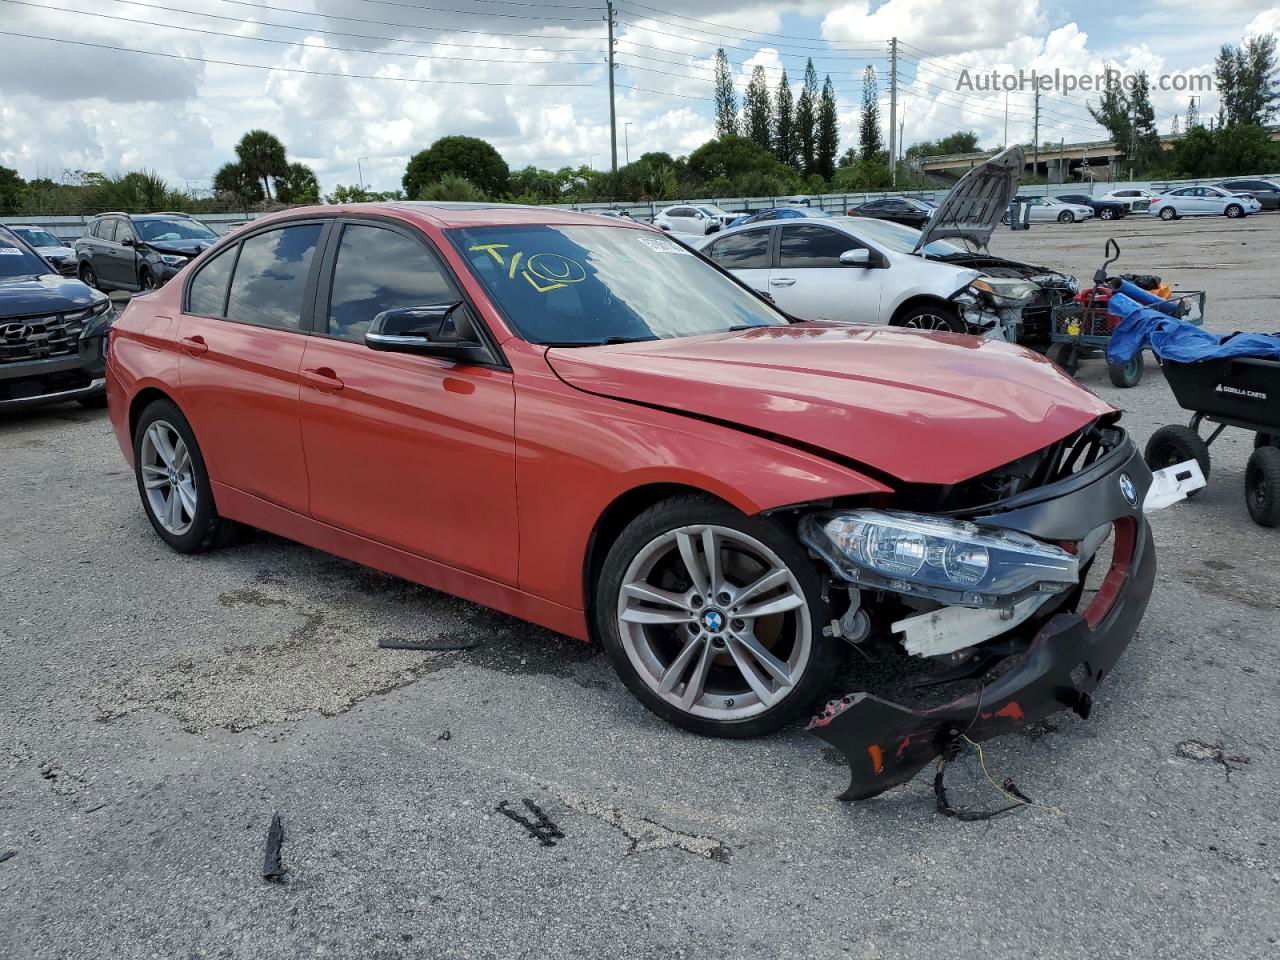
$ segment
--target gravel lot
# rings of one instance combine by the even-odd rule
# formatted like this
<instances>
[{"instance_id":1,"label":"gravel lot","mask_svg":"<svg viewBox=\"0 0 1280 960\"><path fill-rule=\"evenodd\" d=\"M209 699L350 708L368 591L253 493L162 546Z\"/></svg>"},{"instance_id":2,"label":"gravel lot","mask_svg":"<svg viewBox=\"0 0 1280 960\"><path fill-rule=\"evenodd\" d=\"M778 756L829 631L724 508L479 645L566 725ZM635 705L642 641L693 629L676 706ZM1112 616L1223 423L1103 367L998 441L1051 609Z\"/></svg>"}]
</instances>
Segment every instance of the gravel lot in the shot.
<instances>
[{"instance_id":1,"label":"gravel lot","mask_svg":"<svg viewBox=\"0 0 1280 960\"><path fill-rule=\"evenodd\" d=\"M1276 745L1280 695L1280 532L1254 526L1243 505L1243 470L1252 436L1229 430L1214 445L1213 480L1200 497L1153 518L1162 569L1140 636L1102 689L1089 723L1069 715L988 745L988 767L1046 805L979 824L937 815L928 776L861 806L834 801L847 780L842 766L800 729L750 744L702 740L660 724L628 695L595 649L264 534L222 552L189 559L169 552L150 530L104 414L66 405L0 420L0 858L0 957L23 957L802 957L806 958L1280 957L1280 752ZM1159 273L1180 287L1208 289L1211 329L1280 329L1280 214L1248 219L1040 226L996 235L994 250L1091 276L1109 234L1123 245L1122 269ZM1113 389L1101 362L1085 361L1081 381L1127 411L1126 422L1141 443L1159 425L1186 420L1156 369L1133 391ZM495 807L536 802L565 836L545 847ZM284 820L284 882L262 881L263 844L273 811ZM414 653L376 648L382 637L479 640L464 653ZM955 800L990 807L1001 801L969 763L953 775Z\"/></svg>"}]
</instances>

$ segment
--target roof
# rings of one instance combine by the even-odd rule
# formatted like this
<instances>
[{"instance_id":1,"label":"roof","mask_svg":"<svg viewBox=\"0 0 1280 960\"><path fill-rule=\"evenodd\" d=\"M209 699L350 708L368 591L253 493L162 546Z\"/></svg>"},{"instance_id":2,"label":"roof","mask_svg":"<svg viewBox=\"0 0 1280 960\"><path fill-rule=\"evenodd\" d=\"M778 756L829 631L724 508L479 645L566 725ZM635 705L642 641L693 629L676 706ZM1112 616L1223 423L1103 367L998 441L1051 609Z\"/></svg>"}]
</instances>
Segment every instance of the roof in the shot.
<instances>
[{"instance_id":1,"label":"roof","mask_svg":"<svg viewBox=\"0 0 1280 960\"><path fill-rule=\"evenodd\" d=\"M557 207L508 204L419 201L379 201L374 202L322 205L289 209L255 220L255 224L281 219L292 219L310 216L338 216L354 214L380 214L419 222L442 228L543 224L601 226L628 229L655 229L623 218L604 218L593 213L579 212Z\"/></svg>"}]
</instances>

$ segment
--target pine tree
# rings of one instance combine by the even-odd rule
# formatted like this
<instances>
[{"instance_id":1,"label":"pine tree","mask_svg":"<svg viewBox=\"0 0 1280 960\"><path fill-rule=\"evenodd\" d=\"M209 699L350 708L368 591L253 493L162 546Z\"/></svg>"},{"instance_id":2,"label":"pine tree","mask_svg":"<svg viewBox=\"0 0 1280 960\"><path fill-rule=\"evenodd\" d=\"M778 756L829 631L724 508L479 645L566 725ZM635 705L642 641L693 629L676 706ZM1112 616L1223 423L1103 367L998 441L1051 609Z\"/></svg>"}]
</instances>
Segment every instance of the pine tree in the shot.
<instances>
[{"instance_id":1,"label":"pine tree","mask_svg":"<svg viewBox=\"0 0 1280 960\"><path fill-rule=\"evenodd\" d=\"M1181 132L1180 127L1180 117L1176 113L1173 117L1170 132L1172 136L1179 136Z\"/></svg>"},{"instance_id":2,"label":"pine tree","mask_svg":"<svg viewBox=\"0 0 1280 960\"><path fill-rule=\"evenodd\" d=\"M1133 130L1130 115L1130 102L1115 71L1108 71L1109 78L1098 107L1086 104L1089 113L1097 123L1107 129L1115 145L1117 153L1125 156L1132 157Z\"/></svg>"},{"instance_id":3,"label":"pine tree","mask_svg":"<svg viewBox=\"0 0 1280 960\"><path fill-rule=\"evenodd\" d=\"M1140 72L1135 79L1133 90L1129 95L1130 109L1133 126L1133 146L1132 161L1137 171L1145 171L1155 164L1161 153L1161 141L1155 122L1155 112L1150 100L1150 91L1149 80L1145 72Z\"/></svg>"},{"instance_id":4,"label":"pine tree","mask_svg":"<svg viewBox=\"0 0 1280 960\"><path fill-rule=\"evenodd\" d=\"M874 67L868 65L863 73L863 97L859 129L860 153L864 164L879 161L884 150L880 129L880 120L878 100L878 87Z\"/></svg>"},{"instance_id":5,"label":"pine tree","mask_svg":"<svg viewBox=\"0 0 1280 960\"><path fill-rule=\"evenodd\" d=\"M718 48L715 58L715 127L717 137L736 135L738 129L737 102L731 69L724 48Z\"/></svg>"},{"instance_id":6,"label":"pine tree","mask_svg":"<svg viewBox=\"0 0 1280 960\"><path fill-rule=\"evenodd\" d=\"M764 67L758 63L754 69L744 97L743 110L743 119L744 133L755 143L766 149L773 149L773 109L768 88Z\"/></svg>"},{"instance_id":7,"label":"pine tree","mask_svg":"<svg viewBox=\"0 0 1280 960\"><path fill-rule=\"evenodd\" d=\"M782 70L775 99L775 111L774 154L779 161L792 167L796 166L797 154L795 135L795 106L785 69Z\"/></svg>"},{"instance_id":8,"label":"pine tree","mask_svg":"<svg viewBox=\"0 0 1280 960\"><path fill-rule=\"evenodd\" d=\"M828 180L834 175L839 142L839 136L837 106L834 89L830 76L827 75L822 89L818 112L816 147L816 172Z\"/></svg>"},{"instance_id":9,"label":"pine tree","mask_svg":"<svg viewBox=\"0 0 1280 960\"><path fill-rule=\"evenodd\" d=\"M1198 110L1198 98L1193 96L1189 98L1189 103L1186 115L1186 130L1189 132L1200 125Z\"/></svg>"},{"instance_id":10,"label":"pine tree","mask_svg":"<svg viewBox=\"0 0 1280 960\"><path fill-rule=\"evenodd\" d=\"M799 168L806 176L816 172L816 156L818 93L816 70L810 58L806 66L802 91L797 104L796 115L796 138L799 155Z\"/></svg>"}]
</instances>

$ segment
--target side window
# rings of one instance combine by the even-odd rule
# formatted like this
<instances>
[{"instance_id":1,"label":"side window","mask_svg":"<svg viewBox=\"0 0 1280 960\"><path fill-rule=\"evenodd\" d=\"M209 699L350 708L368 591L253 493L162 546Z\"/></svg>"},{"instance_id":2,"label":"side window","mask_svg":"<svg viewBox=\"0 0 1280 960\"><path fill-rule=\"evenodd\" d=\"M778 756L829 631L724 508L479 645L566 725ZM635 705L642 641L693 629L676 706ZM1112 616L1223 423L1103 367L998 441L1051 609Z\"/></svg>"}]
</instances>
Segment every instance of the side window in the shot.
<instances>
[{"instance_id":1,"label":"side window","mask_svg":"<svg viewBox=\"0 0 1280 960\"><path fill-rule=\"evenodd\" d=\"M375 314L390 309L453 303L462 299L435 256L421 243L392 230L362 225L347 225L343 231L334 269L327 328L328 335L361 342Z\"/></svg>"},{"instance_id":2,"label":"side window","mask_svg":"<svg viewBox=\"0 0 1280 960\"><path fill-rule=\"evenodd\" d=\"M98 236L105 241L114 242L116 238L116 230L117 218L105 218L101 223L99 229Z\"/></svg>"},{"instance_id":3,"label":"side window","mask_svg":"<svg viewBox=\"0 0 1280 960\"><path fill-rule=\"evenodd\" d=\"M193 278L189 287L187 313L216 317L223 317L228 285L235 262L236 244L220 253L200 268Z\"/></svg>"},{"instance_id":4,"label":"side window","mask_svg":"<svg viewBox=\"0 0 1280 960\"><path fill-rule=\"evenodd\" d=\"M118 244L122 242L127 238L131 238L136 240L136 234L130 221L123 218L115 218L115 240Z\"/></svg>"},{"instance_id":5,"label":"side window","mask_svg":"<svg viewBox=\"0 0 1280 960\"><path fill-rule=\"evenodd\" d=\"M728 236L716 242L711 249L711 257L726 269L766 269L770 268L769 244L770 230L755 230Z\"/></svg>"},{"instance_id":6,"label":"side window","mask_svg":"<svg viewBox=\"0 0 1280 960\"><path fill-rule=\"evenodd\" d=\"M87 235L94 238L101 239L102 237L105 222L101 219L96 219L91 222L87 231Z\"/></svg>"},{"instance_id":7,"label":"side window","mask_svg":"<svg viewBox=\"0 0 1280 960\"><path fill-rule=\"evenodd\" d=\"M303 224L272 230L244 239L231 285L227 313L228 318L239 322L292 330L300 330L304 295L312 260L322 229L321 224Z\"/></svg>"},{"instance_id":8,"label":"side window","mask_svg":"<svg viewBox=\"0 0 1280 960\"><path fill-rule=\"evenodd\" d=\"M801 225L793 227L783 227L780 246L780 268L810 268L839 266L839 256L847 250L860 249L864 246L853 238L837 231L818 226Z\"/></svg>"}]
</instances>

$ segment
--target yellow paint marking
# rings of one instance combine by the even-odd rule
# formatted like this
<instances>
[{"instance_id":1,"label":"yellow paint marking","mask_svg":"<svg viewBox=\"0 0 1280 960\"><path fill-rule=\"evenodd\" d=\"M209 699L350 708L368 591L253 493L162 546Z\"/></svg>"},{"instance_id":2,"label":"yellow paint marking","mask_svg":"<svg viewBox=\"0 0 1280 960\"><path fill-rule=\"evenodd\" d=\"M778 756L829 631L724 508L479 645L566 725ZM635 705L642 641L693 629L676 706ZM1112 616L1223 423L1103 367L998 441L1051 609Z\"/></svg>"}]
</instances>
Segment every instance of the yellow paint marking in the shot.
<instances>
[{"instance_id":1,"label":"yellow paint marking","mask_svg":"<svg viewBox=\"0 0 1280 960\"><path fill-rule=\"evenodd\" d=\"M523 256L523 251L519 251L513 256L508 274L510 279L513 279L516 273L519 264Z\"/></svg>"},{"instance_id":2,"label":"yellow paint marking","mask_svg":"<svg viewBox=\"0 0 1280 960\"><path fill-rule=\"evenodd\" d=\"M553 282L545 286L540 285L534 277L527 269L521 274L538 292L545 293L555 289L566 287L566 284L559 282Z\"/></svg>"},{"instance_id":3,"label":"yellow paint marking","mask_svg":"<svg viewBox=\"0 0 1280 960\"><path fill-rule=\"evenodd\" d=\"M489 253L499 265L505 266L506 262L504 258L497 250L507 248L510 244L500 243L494 243L495 244L475 245L468 249L473 252L484 251Z\"/></svg>"}]
</instances>

